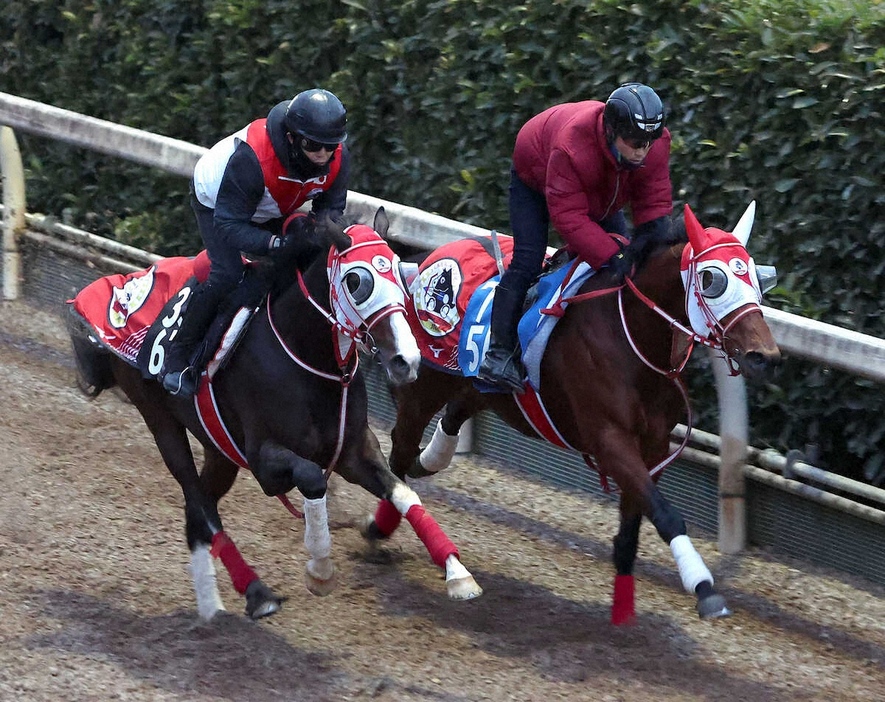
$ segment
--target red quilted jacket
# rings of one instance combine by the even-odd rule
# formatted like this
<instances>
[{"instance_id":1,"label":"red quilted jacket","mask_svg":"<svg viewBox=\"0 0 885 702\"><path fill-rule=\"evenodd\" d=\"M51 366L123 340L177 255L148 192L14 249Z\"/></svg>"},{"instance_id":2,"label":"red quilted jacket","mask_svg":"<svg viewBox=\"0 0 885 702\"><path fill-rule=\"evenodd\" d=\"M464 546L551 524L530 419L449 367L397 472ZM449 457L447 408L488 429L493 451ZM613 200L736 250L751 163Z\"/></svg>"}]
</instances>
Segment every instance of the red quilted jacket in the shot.
<instances>
[{"instance_id":1,"label":"red quilted jacket","mask_svg":"<svg viewBox=\"0 0 885 702\"><path fill-rule=\"evenodd\" d=\"M597 269L618 251L618 246L597 223L629 204L633 227L672 213L672 193L669 171L670 132L665 129L661 138L654 142L642 167L632 171L619 168L606 143L603 127L604 103L595 100L556 105L530 119L518 133L512 162L519 177L530 187L545 194L552 223L570 249Z\"/></svg>"}]
</instances>

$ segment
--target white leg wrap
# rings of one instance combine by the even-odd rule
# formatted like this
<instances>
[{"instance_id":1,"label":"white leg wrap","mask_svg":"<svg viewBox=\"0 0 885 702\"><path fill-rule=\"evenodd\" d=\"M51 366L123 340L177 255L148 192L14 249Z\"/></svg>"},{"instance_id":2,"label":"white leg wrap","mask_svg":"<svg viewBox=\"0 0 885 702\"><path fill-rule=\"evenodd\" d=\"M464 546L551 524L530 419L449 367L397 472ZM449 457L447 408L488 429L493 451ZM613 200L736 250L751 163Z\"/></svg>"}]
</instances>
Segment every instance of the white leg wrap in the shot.
<instances>
[{"instance_id":1,"label":"white leg wrap","mask_svg":"<svg viewBox=\"0 0 885 702\"><path fill-rule=\"evenodd\" d=\"M411 506L418 504L419 506L421 503L419 496L405 483L398 483L394 489L391 497L391 501L394 505L401 515L405 516Z\"/></svg>"},{"instance_id":2,"label":"white leg wrap","mask_svg":"<svg viewBox=\"0 0 885 702\"><path fill-rule=\"evenodd\" d=\"M671 540L670 547L677 565L681 578L684 587L689 594L695 594L695 587L706 580L713 584L713 576L692 544L690 538L686 535L680 535Z\"/></svg>"},{"instance_id":3,"label":"white leg wrap","mask_svg":"<svg viewBox=\"0 0 885 702\"><path fill-rule=\"evenodd\" d=\"M427 471L434 473L448 467L457 449L460 433L454 436L450 436L445 433L440 418L431 440L419 456L420 465Z\"/></svg>"},{"instance_id":4,"label":"white leg wrap","mask_svg":"<svg viewBox=\"0 0 885 702\"><path fill-rule=\"evenodd\" d=\"M191 570L197 601L197 608L199 616L204 620L208 621L219 611L225 611L217 586L216 573L213 560L208 545L200 544L191 554Z\"/></svg>"},{"instance_id":5,"label":"white leg wrap","mask_svg":"<svg viewBox=\"0 0 885 702\"><path fill-rule=\"evenodd\" d=\"M311 558L317 559L328 558L331 553L331 537L329 529L326 499L325 495L320 499L304 499L303 507L305 524L304 543Z\"/></svg>"}]
</instances>

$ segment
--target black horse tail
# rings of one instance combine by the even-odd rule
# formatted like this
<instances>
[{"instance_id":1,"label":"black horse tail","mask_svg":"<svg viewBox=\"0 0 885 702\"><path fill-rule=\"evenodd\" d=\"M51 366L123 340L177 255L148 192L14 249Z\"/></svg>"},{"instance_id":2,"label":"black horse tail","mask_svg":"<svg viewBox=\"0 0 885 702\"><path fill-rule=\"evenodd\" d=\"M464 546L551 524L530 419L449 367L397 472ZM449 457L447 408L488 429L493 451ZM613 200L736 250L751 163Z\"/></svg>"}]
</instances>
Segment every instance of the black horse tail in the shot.
<instances>
[{"instance_id":1,"label":"black horse tail","mask_svg":"<svg viewBox=\"0 0 885 702\"><path fill-rule=\"evenodd\" d=\"M68 307L67 326L71 341L77 368L77 383L80 390L88 397L95 398L103 391L115 386L110 360L110 354L94 337L92 331L73 307Z\"/></svg>"}]
</instances>

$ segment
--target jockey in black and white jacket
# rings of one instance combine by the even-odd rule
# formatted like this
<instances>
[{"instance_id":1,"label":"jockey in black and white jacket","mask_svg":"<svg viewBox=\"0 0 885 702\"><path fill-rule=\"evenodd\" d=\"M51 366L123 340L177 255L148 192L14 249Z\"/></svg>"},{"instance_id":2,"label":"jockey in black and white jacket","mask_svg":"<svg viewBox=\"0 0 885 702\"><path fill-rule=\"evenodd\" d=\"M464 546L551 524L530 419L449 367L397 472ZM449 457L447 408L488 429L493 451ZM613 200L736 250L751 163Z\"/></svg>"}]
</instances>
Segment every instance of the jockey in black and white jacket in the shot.
<instances>
[{"instance_id":1,"label":"jockey in black and white jacket","mask_svg":"<svg viewBox=\"0 0 885 702\"><path fill-rule=\"evenodd\" d=\"M161 375L164 387L173 394L192 395L196 388L198 369L193 367L193 352L204 336L219 306L242 279L244 267L241 253L260 255L271 253L290 241L281 231L284 220L306 202L311 201L311 219L325 211L338 220L345 210L350 170L350 155L344 143L346 136L346 110L336 96L322 89L310 89L272 107L266 119L257 120L215 144L197 163L191 185L191 203L210 262L209 278L194 290L180 328L167 355Z\"/></svg>"}]
</instances>

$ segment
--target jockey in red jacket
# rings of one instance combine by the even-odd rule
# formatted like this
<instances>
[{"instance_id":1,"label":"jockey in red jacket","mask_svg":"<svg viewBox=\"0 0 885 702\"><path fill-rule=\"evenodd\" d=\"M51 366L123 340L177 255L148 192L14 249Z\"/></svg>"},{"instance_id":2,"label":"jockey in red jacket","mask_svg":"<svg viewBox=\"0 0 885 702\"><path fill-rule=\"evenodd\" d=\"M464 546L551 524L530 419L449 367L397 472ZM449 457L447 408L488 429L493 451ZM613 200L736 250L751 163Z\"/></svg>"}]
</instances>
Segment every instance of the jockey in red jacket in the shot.
<instances>
[{"instance_id":1,"label":"jockey in red jacket","mask_svg":"<svg viewBox=\"0 0 885 702\"><path fill-rule=\"evenodd\" d=\"M620 281L633 264L623 246L629 233L623 207L630 206L634 237L650 236L667 229L673 206L669 170L670 133L664 126L664 107L658 95L649 86L628 82L612 92L606 102L588 101L556 105L530 119L518 133L513 155L509 191L510 224L514 243L513 257L496 290L492 314L490 347L479 369L479 377L505 391L522 392L524 373L519 358L517 328L526 292L542 268L551 223L570 251L597 269L608 265Z\"/></svg>"},{"instance_id":2,"label":"jockey in red jacket","mask_svg":"<svg viewBox=\"0 0 885 702\"><path fill-rule=\"evenodd\" d=\"M281 232L284 220L308 200L312 201L311 220L326 210L334 220L340 218L345 208L351 158L344 144L346 137L346 110L337 97L326 90L310 89L272 107L266 119L257 120L217 143L197 163L191 185L191 203L210 262L209 278L194 290L178 331L167 354L160 376L165 389L173 394L188 396L195 392L198 378L195 354L219 307L240 282L245 268L241 253L265 255L287 247L297 234Z\"/></svg>"}]
</instances>

